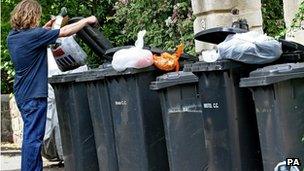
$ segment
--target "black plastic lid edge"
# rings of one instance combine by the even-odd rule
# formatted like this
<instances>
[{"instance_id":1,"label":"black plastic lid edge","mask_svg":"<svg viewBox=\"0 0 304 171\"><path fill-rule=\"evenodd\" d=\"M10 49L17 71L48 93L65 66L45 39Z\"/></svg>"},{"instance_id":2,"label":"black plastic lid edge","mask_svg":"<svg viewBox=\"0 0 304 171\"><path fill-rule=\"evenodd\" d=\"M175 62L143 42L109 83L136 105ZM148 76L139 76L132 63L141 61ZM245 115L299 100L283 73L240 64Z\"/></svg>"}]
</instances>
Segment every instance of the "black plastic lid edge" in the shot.
<instances>
[{"instance_id":1,"label":"black plastic lid edge","mask_svg":"<svg viewBox=\"0 0 304 171\"><path fill-rule=\"evenodd\" d=\"M119 76L130 75L142 73L156 70L156 67L152 66L150 66L148 67L139 69L133 68L128 68L125 70L121 72L117 71L116 70L112 68L108 70L107 69L107 74L105 75L106 77L113 76Z\"/></svg>"},{"instance_id":2,"label":"black plastic lid edge","mask_svg":"<svg viewBox=\"0 0 304 171\"><path fill-rule=\"evenodd\" d=\"M239 84L240 87L253 87L266 86L280 82L286 81L288 80L300 78L304 78L304 72L300 72L298 73L290 74L267 77L263 77L247 78L242 78Z\"/></svg>"},{"instance_id":3,"label":"black plastic lid edge","mask_svg":"<svg viewBox=\"0 0 304 171\"><path fill-rule=\"evenodd\" d=\"M196 76L195 79L187 79L179 82L175 81L169 82L159 83L156 81L151 82L150 87L151 90L159 90L170 87L184 84L196 83L198 82L198 78Z\"/></svg>"},{"instance_id":4,"label":"black plastic lid edge","mask_svg":"<svg viewBox=\"0 0 304 171\"><path fill-rule=\"evenodd\" d=\"M105 78L105 76L101 76L100 74L100 76L96 75L94 76L92 76L80 78L76 78L75 82L91 82L100 80L104 80Z\"/></svg>"},{"instance_id":5,"label":"black plastic lid edge","mask_svg":"<svg viewBox=\"0 0 304 171\"><path fill-rule=\"evenodd\" d=\"M70 83L75 82L76 77L71 77L65 78L61 77L55 78L57 77L53 78L52 77L48 79L48 82L51 84L55 84Z\"/></svg>"}]
</instances>

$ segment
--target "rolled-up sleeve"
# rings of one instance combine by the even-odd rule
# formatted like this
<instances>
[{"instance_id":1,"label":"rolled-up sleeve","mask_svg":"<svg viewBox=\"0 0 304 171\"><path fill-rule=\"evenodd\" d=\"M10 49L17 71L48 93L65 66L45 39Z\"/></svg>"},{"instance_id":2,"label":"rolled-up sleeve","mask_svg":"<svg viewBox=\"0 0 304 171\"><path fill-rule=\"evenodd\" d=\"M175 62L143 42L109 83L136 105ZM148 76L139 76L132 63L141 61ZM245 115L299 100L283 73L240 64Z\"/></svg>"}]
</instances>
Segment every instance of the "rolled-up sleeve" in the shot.
<instances>
[{"instance_id":1,"label":"rolled-up sleeve","mask_svg":"<svg viewBox=\"0 0 304 171\"><path fill-rule=\"evenodd\" d=\"M38 35L38 39L37 42L39 46L47 46L53 44L55 44L56 41L59 37L60 30L58 29L53 30L49 30L42 28L41 28Z\"/></svg>"}]
</instances>

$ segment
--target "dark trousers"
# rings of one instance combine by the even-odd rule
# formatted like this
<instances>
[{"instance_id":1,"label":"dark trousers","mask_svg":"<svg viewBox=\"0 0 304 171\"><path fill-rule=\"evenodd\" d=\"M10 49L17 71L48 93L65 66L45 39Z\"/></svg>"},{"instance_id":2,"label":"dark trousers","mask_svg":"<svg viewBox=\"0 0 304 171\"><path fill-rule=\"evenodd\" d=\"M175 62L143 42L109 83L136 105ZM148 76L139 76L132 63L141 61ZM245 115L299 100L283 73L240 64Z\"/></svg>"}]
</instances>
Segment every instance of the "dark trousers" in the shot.
<instances>
[{"instance_id":1,"label":"dark trousers","mask_svg":"<svg viewBox=\"0 0 304 171\"><path fill-rule=\"evenodd\" d=\"M16 101L19 109L21 113L24 124L23 135L22 152L21 171L42 171L43 167L42 161L41 150L42 145L45 132L46 117L47 107L47 98L35 98L20 102Z\"/></svg>"}]
</instances>

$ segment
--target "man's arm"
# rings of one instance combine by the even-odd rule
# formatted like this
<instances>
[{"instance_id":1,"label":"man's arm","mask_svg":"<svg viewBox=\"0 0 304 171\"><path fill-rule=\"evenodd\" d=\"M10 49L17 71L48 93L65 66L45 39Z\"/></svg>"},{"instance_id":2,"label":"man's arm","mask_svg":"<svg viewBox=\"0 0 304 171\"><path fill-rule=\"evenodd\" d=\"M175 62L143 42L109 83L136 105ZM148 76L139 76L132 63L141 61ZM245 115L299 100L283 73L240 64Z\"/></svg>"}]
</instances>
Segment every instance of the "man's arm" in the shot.
<instances>
[{"instance_id":1,"label":"man's arm","mask_svg":"<svg viewBox=\"0 0 304 171\"><path fill-rule=\"evenodd\" d=\"M93 24L97 22L97 18L94 16L90 16L92 17L89 17L82 19L79 21L75 23L71 24L65 26L60 29L59 37L65 37L70 36L76 33L82 29L82 28L88 24Z\"/></svg>"}]
</instances>

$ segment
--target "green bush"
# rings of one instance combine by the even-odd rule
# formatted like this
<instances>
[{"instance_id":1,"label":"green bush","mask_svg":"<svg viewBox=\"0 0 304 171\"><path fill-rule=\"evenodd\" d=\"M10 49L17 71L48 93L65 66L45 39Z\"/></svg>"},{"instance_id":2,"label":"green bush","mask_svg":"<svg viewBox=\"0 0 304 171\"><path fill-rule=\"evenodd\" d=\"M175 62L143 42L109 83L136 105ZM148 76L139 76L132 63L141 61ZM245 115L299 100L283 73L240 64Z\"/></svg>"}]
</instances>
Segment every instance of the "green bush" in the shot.
<instances>
[{"instance_id":1,"label":"green bush","mask_svg":"<svg viewBox=\"0 0 304 171\"><path fill-rule=\"evenodd\" d=\"M191 54L195 54L193 35L193 22L194 18L192 14L191 5L191 0L181 0L177 2L166 0L161 1L143 0L132 0L126 4L117 2L115 6L116 12L114 16L110 20L117 24L120 32L115 31L116 36L107 36L113 38L112 40L116 45L133 44L136 39L138 32L143 29L147 30L147 34L145 38L145 44L149 46L156 47L167 50L174 50L177 45L181 43L185 43L185 51ZM111 28L112 24L104 26L105 34L107 34L107 28Z\"/></svg>"},{"instance_id":2,"label":"green bush","mask_svg":"<svg viewBox=\"0 0 304 171\"><path fill-rule=\"evenodd\" d=\"M262 4L263 27L263 31L269 35L270 36L277 37L275 36L281 35L283 36L285 32L284 12L283 9L283 0L261 0Z\"/></svg>"}]
</instances>

